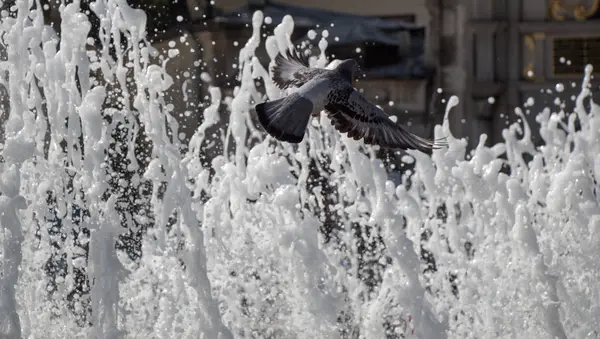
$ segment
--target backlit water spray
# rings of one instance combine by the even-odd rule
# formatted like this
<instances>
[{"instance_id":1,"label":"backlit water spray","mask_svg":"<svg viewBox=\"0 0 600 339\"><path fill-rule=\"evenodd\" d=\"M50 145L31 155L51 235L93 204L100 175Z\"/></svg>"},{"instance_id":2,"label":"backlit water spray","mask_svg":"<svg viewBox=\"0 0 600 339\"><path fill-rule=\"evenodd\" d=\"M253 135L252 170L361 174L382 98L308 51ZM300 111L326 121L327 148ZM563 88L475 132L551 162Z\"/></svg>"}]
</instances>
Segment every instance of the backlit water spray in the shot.
<instances>
[{"instance_id":1,"label":"backlit water spray","mask_svg":"<svg viewBox=\"0 0 600 339\"><path fill-rule=\"evenodd\" d=\"M308 137L299 145L280 144L257 133L250 117L251 101L265 100L254 81L262 77L268 98L284 95L270 81L266 65L261 65L254 53L264 47L271 59L290 45L293 20L289 15L264 42L261 38L262 12L253 14L253 35L239 53L240 84L229 99L216 87L209 88L211 103L202 111L201 124L189 141L180 142L178 113L164 94L172 87L174 75L165 71L176 51L160 58L145 37L146 15L120 0L92 1L90 14L82 14L79 0L60 7L60 36L44 23L39 1L19 1L0 15L0 96L3 134L0 171L0 336L10 338L395 338L597 338L600 327L600 218L596 179L600 174L600 121L596 104L586 111L591 67L586 72L574 114L544 110L536 118L544 146L535 149L523 112L517 111L522 120L503 131L504 143L486 148L484 135L472 156L466 160L466 141L452 137L447 118L458 99L451 97L443 124L435 127L435 137L448 137L449 149L436 150L431 157L416 152L404 158L415 162L414 174L405 173L402 185L391 182L374 149L340 136L323 116L311 125ZM318 43L321 55L310 60L316 67L327 67L325 38ZM92 15L99 19L98 41L89 41Z\"/></svg>"}]
</instances>

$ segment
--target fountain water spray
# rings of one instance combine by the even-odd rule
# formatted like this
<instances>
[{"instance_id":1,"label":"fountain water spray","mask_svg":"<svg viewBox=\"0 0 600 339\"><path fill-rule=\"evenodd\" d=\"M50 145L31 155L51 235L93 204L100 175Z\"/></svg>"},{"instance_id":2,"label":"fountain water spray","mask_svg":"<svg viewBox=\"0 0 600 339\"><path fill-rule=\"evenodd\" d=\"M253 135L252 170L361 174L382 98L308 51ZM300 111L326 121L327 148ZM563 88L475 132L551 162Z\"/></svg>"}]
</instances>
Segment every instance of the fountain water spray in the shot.
<instances>
[{"instance_id":1,"label":"fountain water spray","mask_svg":"<svg viewBox=\"0 0 600 339\"><path fill-rule=\"evenodd\" d=\"M404 174L402 185L394 184L372 148L337 134L326 118L314 119L303 142L295 146L260 137L251 118L251 102L265 99L254 80L262 79L268 99L284 95L271 82L267 68L254 55L261 46L262 12L253 14L253 35L239 53L240 84L231 98L223 98L219 87L210 87L211 103L202 114L202 122L183 152L178 139L180 124L165 94L174 83L165 66L177 53L161 57L145 38L146 15L120 0L98 0L89 5L93 13L82 14L79 0L60 7L60 36L44 24L40 2L21 0L2 12L0 84L8 94L6 105L1 106L3 138L0 180L0 241L0 331L4 337L56 338L79 337L328 338L332 337L399 338L598 337L600 267L598 257L600 214L597 194L599 169L600 127L597 105L585 108L592 68L588 67L574 113L546 110L536 117L544 145L535 149L525 118L503 131L504 142L487 148L485 135L467 161L465 140L452 137L447 118L458 99L451 97L443 124L435 127L435 138L446 137L450 148L433 151L432 157L409 151L416 171ZM264 44L270 58L289 47L294 20L288 15ZM221 121L226 121L220 155L206 159L207 148L218 150L207 133ZM321 55L310 62L318 67L331 67L324 55L326 33L318 45ZM97 42L87 36L92 28L88 15L100 19ZM229 111L223 117L219 109L224 101Z\"/></svg>"}]
</instances>

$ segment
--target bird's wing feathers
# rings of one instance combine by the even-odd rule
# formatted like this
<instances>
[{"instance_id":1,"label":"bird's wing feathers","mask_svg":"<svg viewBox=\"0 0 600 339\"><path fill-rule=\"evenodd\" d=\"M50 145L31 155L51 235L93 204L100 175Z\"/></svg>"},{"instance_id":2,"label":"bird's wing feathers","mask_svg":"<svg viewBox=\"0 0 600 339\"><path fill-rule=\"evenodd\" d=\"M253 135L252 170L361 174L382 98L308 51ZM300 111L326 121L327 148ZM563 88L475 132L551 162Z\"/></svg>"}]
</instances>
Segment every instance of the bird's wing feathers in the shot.
<instances>
[{"instance_id":1,"label":"bird's wing feathers","mask_svg":"<svg viewBox=\"0 0 600 339\"><path fill-rule=\"evenodd\" d=\"M294 86L299 87L319 74L325 72L325 69L311 68L308 65L308 57L300 53L294 49L295 50L288 50L286 56L280 53L275 59L275 64L273 70L273 80L280 89L285 89Z\"/></svg>"},{"instance_id":2,"label":"bird's wing feathers","mask_svg":"<svg viewBox=\"0 0 600 339\"><path fill-rule=\"evenodd\" d=\"M329 88L325 106L335 128L341 132L356 140L363 138L366 144L373 144L388 148L407 149L414 149L431 154L431 150L443 146L443 143L426 139L409 132L402 126L396 124L379 108L370 102L352 87L351 83L343 81L334 81L327 86L333 85L334 89ZM276 56L273 71L273 81L281 89L286 89L292 87L300 87L327 71L323 69L312 68L308 67L308 58L294 50L288 50L285 56L281 53ZM260 107L264 112L265 117L275 117L276 122L284 122L281 118L284 114L282 108L277 105L273 104L268 107ZM310 92L320 91L319 81L310 86ZM299 107L295 100L289 107ZM316 100L309 99L314 106ZM305 126L303 118L301 126ZM299 134L300 130L293 133Z\"/></svg>"},{"instance_id":3,"label":"bird's wing feathers","mask_svg":"<svg viewBox=\"0 0 600 339\"><path fill-rule=\"evenodd\" d=\"M430 154L432 149L439 148L441 144L418 136L406 130L403 126L395 124L386 113L369 101L349 84L342 88L331 93L325 106L334 127L342 133L347 133L348 136L356 140L363 138L366 144L378 145L387 148L414 149Z\"/></svg>"}]
</instances>

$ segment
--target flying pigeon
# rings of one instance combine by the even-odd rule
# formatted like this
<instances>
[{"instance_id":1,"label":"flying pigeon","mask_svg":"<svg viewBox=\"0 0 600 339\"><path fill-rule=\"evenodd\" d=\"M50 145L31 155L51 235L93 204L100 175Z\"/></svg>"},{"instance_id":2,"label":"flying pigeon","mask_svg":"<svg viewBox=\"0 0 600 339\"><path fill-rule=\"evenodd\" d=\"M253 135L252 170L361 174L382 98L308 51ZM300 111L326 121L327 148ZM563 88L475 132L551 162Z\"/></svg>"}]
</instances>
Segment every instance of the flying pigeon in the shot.
<instances>
[{"instance_id":1,"label":"flying pigeon","mask_svg":"<svg viewBox=\"0 0 600 339\"><path fill-rule=\"evenodd\" d=\"M337 130L356 140L362 139L367 144L378 145L385 148L402 149L414 149L427 153L442 146L439 140L435 141L426 139L409 132L403 126L395 124L384 111L370 102L351 85L358 70L358 63L352 59L344 60L333 70L308 67L308 57L299 53L295 49L287 51L286 56L278 53L273 70L273 81L281 90L296 86L298 90L281 99L260 103L255 106L259 122L267 132L277 140L293 143L298 143L302 141L311 116L317 116L324 109Z\"/></svg>"}]
</instances>

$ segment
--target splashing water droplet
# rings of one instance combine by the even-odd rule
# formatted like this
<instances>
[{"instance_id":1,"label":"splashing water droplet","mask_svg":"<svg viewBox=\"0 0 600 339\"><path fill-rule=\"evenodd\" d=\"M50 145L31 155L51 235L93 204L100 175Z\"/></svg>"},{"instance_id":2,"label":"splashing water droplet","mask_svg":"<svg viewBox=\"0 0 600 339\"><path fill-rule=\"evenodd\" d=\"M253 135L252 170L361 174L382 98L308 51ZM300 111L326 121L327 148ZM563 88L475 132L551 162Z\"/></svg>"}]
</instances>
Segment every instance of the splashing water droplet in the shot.
<instances>
[{"instance_id":1,"label":"splashing water droplet","mask_svg":"<svg viewBox=\"0 0 600 339\"><path fill-rule=\"evenodd\" d=\"M532 97L528 97L525 103L526 108L527 107L530 107L534 105L535 103L535 99Z\"/></svg>"}]
</instances>

